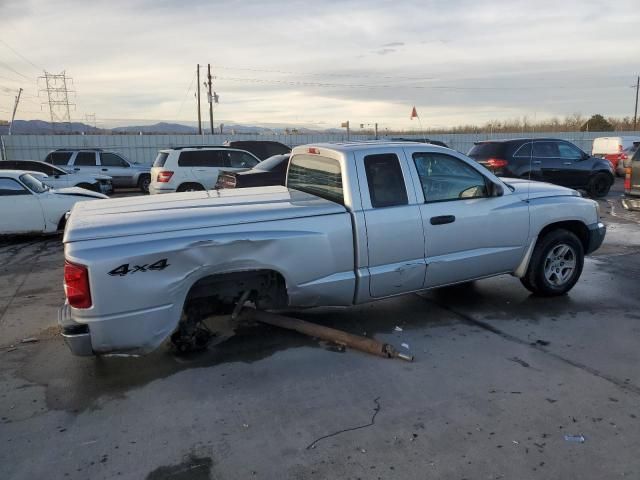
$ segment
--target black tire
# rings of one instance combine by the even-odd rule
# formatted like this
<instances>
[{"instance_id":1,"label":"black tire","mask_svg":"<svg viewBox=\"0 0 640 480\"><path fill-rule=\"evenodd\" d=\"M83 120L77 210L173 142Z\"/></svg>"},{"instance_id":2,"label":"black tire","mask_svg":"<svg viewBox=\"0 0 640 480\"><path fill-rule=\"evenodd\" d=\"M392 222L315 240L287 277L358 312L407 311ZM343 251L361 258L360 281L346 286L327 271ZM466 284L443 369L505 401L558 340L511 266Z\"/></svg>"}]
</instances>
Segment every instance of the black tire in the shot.
<instances>
[{"instance_id":1,"label":"black tire","mask_svg":"<svg viewBox=\"0 0 640 480\"><path fill-rule=\"evenodd\" d=\"M602 173L597 173L590 178L587 187L587 193L592 197L596 198L600 198L604 197L608 194L613 182L611 177L608 174L600 172Z\"/></svg>"},{"instance_id":2,"label":"black tire","mask_svg":"<svg viewBox=\"0 0 640 480\"><path fill-rule=\"evenodd\" d=\"M144 174L139 177L138 184L138 188L144 193L149 193L149 187L151 180L150 174Z\"/></svg>"},{"instance_id":3,"label":"black tire","mask_svg":"<svg viewBox=\"0 0 640 480\"><path fill-rule=\"evenodd\" d=\"M562 229L558 229L549 232L539 239L534 249L526 274L521 280L522 285L536 295L549 297L563 295L570 291L579 279L582 272L584 261L584 249L580 240L572 232Z\"/></svg>"},{"instance_id":4,"label":"black tire","mask_svg":"<svg viewBox=\"0 0 640 480\"><path fill-rule=\"evenodd\" d=\"M197 183L184 183L179 186L176 191L179 192L200 191L204 190L204 188L201 184Z\"/></svg>"}]
</instances>

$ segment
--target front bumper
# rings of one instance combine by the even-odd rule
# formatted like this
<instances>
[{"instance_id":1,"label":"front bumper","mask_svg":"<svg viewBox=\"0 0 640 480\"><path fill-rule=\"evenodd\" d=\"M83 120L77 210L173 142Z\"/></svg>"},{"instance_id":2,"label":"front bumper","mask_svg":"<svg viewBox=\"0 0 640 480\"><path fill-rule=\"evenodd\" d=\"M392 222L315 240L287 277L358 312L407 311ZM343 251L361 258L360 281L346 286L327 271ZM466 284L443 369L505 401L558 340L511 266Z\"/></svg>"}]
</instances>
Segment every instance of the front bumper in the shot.
<instances>
[{"instance_id":1,"label":"front bumper","mask_svg":"<svg viewBox=\"0 0 640 480\"><path fill-rule=\"evenodd\" d=\"M589 254L593 252L599 248L602 244L606 234L606 226L601 222L597 222L599 223L592 224L588 226L589 233L589 237L588 244L585 254Z\"/></svg>"}]
</instances>

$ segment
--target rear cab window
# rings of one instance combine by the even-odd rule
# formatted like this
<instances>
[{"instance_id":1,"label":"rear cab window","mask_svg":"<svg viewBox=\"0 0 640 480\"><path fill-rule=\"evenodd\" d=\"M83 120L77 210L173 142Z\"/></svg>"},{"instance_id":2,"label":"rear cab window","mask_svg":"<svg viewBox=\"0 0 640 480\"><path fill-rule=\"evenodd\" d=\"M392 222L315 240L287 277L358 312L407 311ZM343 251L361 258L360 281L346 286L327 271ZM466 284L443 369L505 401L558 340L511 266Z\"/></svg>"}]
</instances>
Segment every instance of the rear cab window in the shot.
<instances>
[{"instance_id":1,"label":"rear cab window","mask_svg":"<svg viewBox=\"0 0 640 480\"><path fill-rule=\"evenodd\" d=\"M303 154L292 156L290 161L287 179L287 187L315 195L340 204L344 205L344 197L341 168L339 161L334 159L317 155Z\"/></svg>"},{"instance_id":2,"label":"rear cab window","mask_svg":"<svg viewBox=\"0 0 640 480\"><path fill-rule=\"evenodd\" d=\"M408 204L408 199L404 179L397 154L387 153L370 155L364 157L364 163L371 203L374 208L388 207Z\"/></svg>"}]
</instances>

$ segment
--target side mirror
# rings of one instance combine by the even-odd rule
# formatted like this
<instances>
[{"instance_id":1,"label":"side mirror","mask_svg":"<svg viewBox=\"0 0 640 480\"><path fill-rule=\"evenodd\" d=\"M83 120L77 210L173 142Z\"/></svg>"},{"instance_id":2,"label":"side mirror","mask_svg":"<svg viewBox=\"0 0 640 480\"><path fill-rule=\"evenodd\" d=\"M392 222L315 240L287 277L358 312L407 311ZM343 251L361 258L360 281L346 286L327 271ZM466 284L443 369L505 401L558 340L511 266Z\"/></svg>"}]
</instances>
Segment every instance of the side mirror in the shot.
<instances>
[{"instance_id":1,"label":"side mirror","mask_svg":"<svg viewBox=\"0 0 640 480\"><path fill-rule=\"evenodd\" d=\"M489 196L492 197L499 197L503 195L504 194L504 190L502 186L502 185L492 182L490 182L489 189Z\"/></svg>"}]
</instances>

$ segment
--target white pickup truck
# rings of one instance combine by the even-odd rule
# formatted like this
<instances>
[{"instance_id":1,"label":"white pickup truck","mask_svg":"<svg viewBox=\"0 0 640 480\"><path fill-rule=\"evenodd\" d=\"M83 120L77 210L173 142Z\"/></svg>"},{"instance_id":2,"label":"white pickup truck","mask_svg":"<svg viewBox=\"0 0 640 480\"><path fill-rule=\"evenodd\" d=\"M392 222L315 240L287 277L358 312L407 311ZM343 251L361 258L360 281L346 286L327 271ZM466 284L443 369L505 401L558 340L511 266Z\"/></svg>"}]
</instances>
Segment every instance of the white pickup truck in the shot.
<instances>
[{"instance_id":1,"label":"white pickup truck","mask_svg":"<svg viewBox=\"0 0 640 480\"><path fill-rule=\"evenodd\" d=\"M605 233L596 203L573 190L544 183L497 178L478 163L453 150L428 144L374 142L306 145L293 149L285 186L203 191L79 203L72 210L64 235L66 303L58 315L64 336L73 354L143 354L157 348L170 337L177 342L196 341L197 324L205 316L231 308L243 296L260 309L348 306L388 297L503 274L515 275L533 293L549 296L567 293L581 277L584 256L601 246Z\"/></svg>"}]
</instances>

